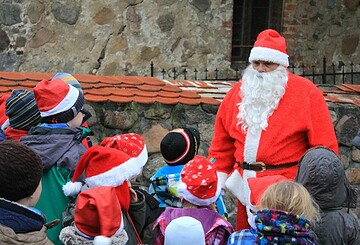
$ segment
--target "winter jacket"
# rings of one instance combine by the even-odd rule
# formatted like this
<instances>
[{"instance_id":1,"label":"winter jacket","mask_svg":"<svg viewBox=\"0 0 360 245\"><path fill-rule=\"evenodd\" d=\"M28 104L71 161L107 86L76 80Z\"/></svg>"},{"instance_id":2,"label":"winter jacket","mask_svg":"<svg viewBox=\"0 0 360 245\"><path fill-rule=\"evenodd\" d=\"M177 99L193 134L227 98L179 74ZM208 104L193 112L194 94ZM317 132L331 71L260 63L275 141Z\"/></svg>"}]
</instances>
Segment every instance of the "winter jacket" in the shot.
<instances>
[{"instance_id":1,"label":"winter jacket","mask_svg":"<svg viewBox=\"0 0 360 245\"><path fill-rule=\"evenodd\" d=\"M88 135L88 131L81 127L73 128L66 126L66 124L41 124L43 125L31 128L27 136L21 137L20 141L30 147L39 154L43 162L44 171L42 179L42 193L36 207L44 212L45 215L48 220L60 219L65 208L70 199L64 195L62 188L70 179L80 158L86 150L85 146L80 142ZM61 223L47 232L48 237L56 244L61 244L58 237L61 229Z\"/></svg>"},{"instance_id":2,"label":"winter jacket","mask_svg":"<svg viewBox=\"0 0 360 245\"><path fill-rule=\"evenodd\" d=\"M25 244L48 245L53 243L47 238L44 225L46 220L43 214L38 210L24 206L15 202L12 202L5 199L0 198L0 244Z\"/></svg>"},{"instance_id":3,"label":"winter jacket","mask_svg":"<svg viewBox=\"0 0 360 245\"><path fill-rule=\"evenodd\" d=\"M68 226L61 230L60 234L60 238L61 242L65 245L93 245L93 240L87 239L77 234L76 230L74 226ZM123 245L127 244L128 238L127 234L125 230L124 230L117 234L111 237L111 244L114 245Z\"/></svg>"},{"instance_id":4,"label":"winter jacket","mask_svg":"<svg viewBox=\"0 0 360 245\"><path fill-rule=\"evenodd\" d=\"M321 218L314 226L315 232L318 238L320 244L333 245L360 244L360 235L358 223L354 216L341 207L346 206L354 206L356 198L353 194L352 189L345 174L344 165L336 154L327 148L317 148L311 149L305 153L300 162L298 172L295 180L304 185L320 207L320 212Z\"/></svg>"},{"instance_id":5,"label":"winter jacket","mask_svg":"<svg viewBox=\"0 0 360 245\"><path fill-rule=\"evenodd\" d=\"M124 225L124 229L126 232L128 240L127 245L137 245L137 232L140 237L140 234L144 228L145 224L146 216L145 218L146 211L145 198L143 194L137 190L136 191L138 199L138 203L131 202L128 214L123 210L122 214ZM76 199L72 199L64 210L65 210L62 215L62 220L63 226L69 225L73 225L74 217L74 212L76 203ZM62 242L67 241L66 244L76 244L69 242L69 236L73 236L71 228L70 230L65 227L61 233L63 233L61 238ZM88 188L85 184L82 191ZM135 232L134 227L136 230Z\"/></svg>"},{"instance_id":6,"label":"winter jacket","mask_svg":"<svg viewBox=\"0 0 360 245\"><path fill-rule=\"evenodd\" d=\"M227 245L242 245L265 244L295 244L308 245L315 244L315 236L311 230L311 226L309 221L306 218L283 211L277 210L262 210L257 213L255 220L256 229L251 228L233 233L229 238Z\"/></svg>"},{"instance_id":7,"label":"winter jacket","mask_svg":"<svg viewBox=\"0 0 360 245\"><path fill-rule=\"evenodd\" d=\"M228 221L223 218L215 211L211 209L207 208L167 208L158 218L154 225L154 229L156 233L156 239L155 244L160 245L164 244L164 238L165 230L168 224L174 219L184 216L189 216L194 218L200 221L204 229L206 245L211 245L216 244L220 245L226 243L229 236L233 231L233 227Z\"/></svg>"}]
</instances>

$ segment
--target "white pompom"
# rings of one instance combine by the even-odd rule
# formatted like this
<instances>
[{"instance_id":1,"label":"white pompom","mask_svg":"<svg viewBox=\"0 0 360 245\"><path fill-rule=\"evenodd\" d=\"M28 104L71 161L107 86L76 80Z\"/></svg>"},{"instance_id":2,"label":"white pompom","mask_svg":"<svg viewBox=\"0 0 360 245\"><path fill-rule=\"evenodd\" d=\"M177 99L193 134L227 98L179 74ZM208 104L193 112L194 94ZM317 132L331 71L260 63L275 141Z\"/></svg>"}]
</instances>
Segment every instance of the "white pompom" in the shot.
<instances>
[{"instance_id":1,"label":"white pompom","mask_svg":"<svg viewBox=\"0 0 360 245\"><path fill-rule=\"evenodd\" d=\"M184 182L180 182L177 186L177 192L180 194L182 194L187 191L187 186Z\"/></svg>"},{"instance_id":2,"label":"white pompom","mask_svg":"<svg viewBox=\"0 0 360 245\"><path fill-rule=\"evenodd\" d=\"M69 182L65 184L62 189L63 189L64 194L67 196L72 196L76 195L80 192L82 187L82 183L80 182Z\"/></svg>"},{"instance_id":3,"label":"white pompom","mask_svg":"<svg viewBox=\"0 0 360 245\"><path fill-rule=\"evenodd\" d=\"M111 240L112 242L111 238L103 236L96 236L93 241L93 244L96 245L111 245Z\"/></svg>"}]
</instances>

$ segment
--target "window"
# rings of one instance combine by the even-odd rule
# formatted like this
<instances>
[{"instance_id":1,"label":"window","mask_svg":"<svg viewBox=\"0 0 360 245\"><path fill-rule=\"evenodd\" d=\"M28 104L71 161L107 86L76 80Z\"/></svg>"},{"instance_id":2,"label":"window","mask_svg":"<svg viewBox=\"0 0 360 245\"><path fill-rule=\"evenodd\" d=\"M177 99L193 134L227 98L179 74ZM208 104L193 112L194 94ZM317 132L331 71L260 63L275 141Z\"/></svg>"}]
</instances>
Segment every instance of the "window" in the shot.
<instances>
[{"instance_id":1,"label":"window","mask_svg":"<svg viewBox=\"0 0 360 245\"><path fill-rule=\"evenodd\" d=\"M258 34L264 29L271 28L281 32L283 1L281 0L234 0L233 17L232 53L232 64L235 68L247 61L249 54Z\"/></svg>"}]
</instances>

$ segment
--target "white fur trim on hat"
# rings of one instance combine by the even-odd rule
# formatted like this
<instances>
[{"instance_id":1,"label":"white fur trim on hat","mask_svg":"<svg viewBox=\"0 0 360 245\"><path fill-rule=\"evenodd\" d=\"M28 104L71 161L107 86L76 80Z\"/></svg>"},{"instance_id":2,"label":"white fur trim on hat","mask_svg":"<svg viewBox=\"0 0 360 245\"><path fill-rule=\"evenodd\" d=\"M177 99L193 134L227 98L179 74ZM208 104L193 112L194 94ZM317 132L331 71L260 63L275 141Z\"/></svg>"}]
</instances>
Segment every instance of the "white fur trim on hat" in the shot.
<instances>
[{"instance_id":1,"label":"white fur trim on hat","mask_svg":"<svg viewBox=\"0 0 360 245\"><path fill-rule=\"evenodd\" d=\"M83 185L81 182L67 182L62 188L65 195L66 196L72 196L76 195L80 192Z\"/></svg>"},{"instance_id":2,"label":"white fur trim on hat","mask_svg":"<svg viewBox=\"0 0 360 245\"><path fill-rule=\"evenodd\" d=\"M143 149L136 159L137 159L137 160L139 164L137 165L141 168L143 168L143 167L146 163L148 159L148 153L146 145L144 143L144 147Z\"/></svg>"},{"instance_id":3,"label":"white fur trim on hat","mask_svg":"<svg viewBox=\"0 0 360 245\"><path fill-rule=\"evenodd\" d=\"M264 47L255 47L251 49L251 50L249 58L249 62L258 61L266 61L275 63L287 67L289 66L289 62L288 55L282 52L275 49L272 49Z\"/></svg>"},{"instance_id":4,"label":"white fur trim on hat","mask_svg":"<svg viewBox=\"0 0 360 245\"><path fill-rule=\"evenodd\" d=\"M93 244L96 245L111 245L112 239L108 237L102 236L96 236L93 241Z\"/></svg>"},{"instance_id":5,"label":"white fur trim on hat","mask_svg":"<svg viewBox=\"0 0 360 245\"><path fill-rule=\"evenodd\" d=\"M70 87L68 92L67 94L58 105L53 108L47 111L40 111L41 118L42 117L46 117L60 113L68 110L72 107L73 107L79 96L79 90L74 87L70 85L67 85Z\"/></svg>"},{"instance_id":6,"label":"white fur trim on hat","mask_svg":"<svg viewBox=\"0 0 360 245\"><path fill-rule=\"evenodd\" d=\"M103 173L90 177L86 178L85 181L89 186L89 187L102 186L112 186L116 187L122 184L125 180L129 180L139 175L142 169L137 165L137 160L134 158L130 158L130 159L119 165Z\"/></svg>"},{"instance_id":7,"label":"white fur trim on hat","mask_svg":"<svg viewBox=\"0 0 360 245\"><path fill-rule=\"evenodd\" d=\"M187 190L187 186L184 182L180 182L177 188L178 193L180 193L184 199L193 204L200 206L208 206L213 203L217 200L221 192L221 187L219 181L218 182L216 192L214 196L210 198L205 199L201 199L197 197L191 193Z\"/></svg>"}]
</instances>

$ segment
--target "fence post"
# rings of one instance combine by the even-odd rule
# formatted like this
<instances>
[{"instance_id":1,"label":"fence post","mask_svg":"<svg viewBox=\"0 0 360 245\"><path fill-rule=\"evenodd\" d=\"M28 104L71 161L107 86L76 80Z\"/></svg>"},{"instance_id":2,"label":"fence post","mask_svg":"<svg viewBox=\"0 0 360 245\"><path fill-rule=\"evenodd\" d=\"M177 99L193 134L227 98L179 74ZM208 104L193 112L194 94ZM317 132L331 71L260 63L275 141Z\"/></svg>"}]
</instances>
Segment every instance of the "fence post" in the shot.
<instances>
[{"instance_id":1,"label":"fence post","mask_svg":"<svg viewBox=\"0 0 360 245\"><path fill-rule=\"evenodd\" d=\"M154 75L154 65L152 61L151 62L150 67L150 72L152 78Z\"/></svg>"},{"instance_id":2,"label":"fence post","mask_svg":"<svg viewBox=\"0 0 360 245\"><path fill-rule=\"evenodd\" d=\"M322 80L322 84L326 84L326 58L324 55L323 60L323 71Z\"/></svg>"}]
</instances>

